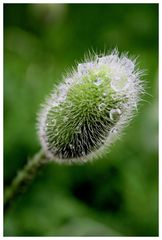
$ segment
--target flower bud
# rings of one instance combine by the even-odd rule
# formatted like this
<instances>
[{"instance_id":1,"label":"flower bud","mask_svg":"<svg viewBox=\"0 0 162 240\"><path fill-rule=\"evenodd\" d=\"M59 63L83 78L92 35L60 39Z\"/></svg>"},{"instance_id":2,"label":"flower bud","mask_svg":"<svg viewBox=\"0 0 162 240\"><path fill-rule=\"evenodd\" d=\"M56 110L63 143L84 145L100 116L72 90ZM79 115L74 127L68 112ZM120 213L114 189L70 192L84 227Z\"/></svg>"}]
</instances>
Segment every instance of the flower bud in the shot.
<instances>
[{"instance_id":1,"label":"flower bud","mask_svg":"<svg viewBox=\"0 0 162 240\"><path fill-rule=\"evenodd\" d=\"M124 125L127 124L132 117L139 101L139 97L142 90L142 86L139 73L135 67L135 62L127 58L127 56L119 56L117 52L114 52L107 56L95 56L94 59L84 63L78 64L77 70L67 77L63 81L59 86L55 88L51 95L44 105L39 115L38 128L39 137L43 148L48 158L62 163L63 162L85 162L104 152L119 135Z\"/></svg>"}]
</instances>

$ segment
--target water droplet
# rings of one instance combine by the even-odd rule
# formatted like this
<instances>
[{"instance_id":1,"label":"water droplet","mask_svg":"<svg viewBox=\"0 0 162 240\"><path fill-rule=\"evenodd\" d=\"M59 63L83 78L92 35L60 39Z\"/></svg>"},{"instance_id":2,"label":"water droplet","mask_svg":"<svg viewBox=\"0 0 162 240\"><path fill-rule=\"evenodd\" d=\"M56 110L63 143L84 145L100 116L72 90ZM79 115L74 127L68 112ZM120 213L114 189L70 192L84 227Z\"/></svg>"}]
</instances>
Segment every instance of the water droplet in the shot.
<instances>
[{"instance_id":1,"label":"water droplet","mask_svg":"<svg viewBox=\"0 0 162 240\"><path fill-rule=\"evenodd\" d=\"M129 74L131 74L133 72L134 68L134 64L131 60L126 57L123 57L121 60L121 64L126 68L126 72Z\"/></svg>"},{"instance_id":2,"label":"water droplet","mask_svg":"<svg viewBox=\"0 0 162 240\"><path fill-rule=\"evenodd\" d=\"M114 128L111 129L111 132L115 134L118 132L118 129L114 127Z\"/></svg>"},{"instance_id":3,"label":"water droplet","mask_svg":"<svg viewBox=\"0 0 162 240\"><path fill-rule=\"evenodd\" d=\"M93 68L94 67L94 63L92 62L87 62L86 65L88 70Z\"/></svg>"},{"instance_id":4,"label":"water droplet","mask_svg":"<svg viewBox=\"0 0 162 240\"><path fill-rule=\"evenodd\" d=\"M112 54L110 55L105 57L105 56L98 59L98 62L102 64L107 64L113 62L117 62L119 59L120 58L116 55Z\"/></svg>"},{"instance_id":5,"label":"water droplet","mask_svg":"<svg viewBox=\"0 0 162 240\"><path fill-rule=\"evenodd\" d=\"M125 90L129 85L128 78L125 76L114 76L110 84L113 90L114 90L118 92L119 91Z\"/></svg>"},{"instance_id":6,"label":"water droplet","mask_svg":"<svg viewBox=\"0 0 162 240\"><path fill-rule=\"evenodd\" d=\"M97 59L97 62L102 64L106 64L107 62L107 57L101 57Z\"/></svg>"},{"instance_id":7,"label":"water droplet","mask_svg":"<svg viewBox=\"0 0 162 240\"><path fill-rule=\"evenodd\" d=\"M109 62L118 62L119 58L117 55L112 54L108 56L107 59Z\"/></svg>"},{"instance_id":8,"label":"water droplet","mask_svg":"<svg viewBox=\"0 0 162 240\"><path fill-rule=\"evenodd\" d=\"M82 74L88 73L87 72L86 65L84 64L78 64L78 72Z\"/></svg>"},{"instance_id":9,"label":"water droplet","mask_svg":"<svg viewBox=\"0 0 162 240\"><path fill-rule=\"evenodd\" d=\"M111 110L109 116L110 114L110 119L113 121L118 121L121 114L121 110L119 109L113 109Z\"/></svg>"},{"instance_id":10,"label":"water droplet","mask_svg":"<svg viewBox=\"0 0 162 240\"><path fill-rule=\"evenodd\" d=\"M105 109L106 106L105 103L102 103L98 105L98 109L101 111Z\"/></svg>"},{"instance_id":11,"label":"water droplet","mask_svg":"<svg viewBox=\"0 0 162 240\"><path fill-rule=\"evenodd\" d=\"M71 84L73 79L71 78L67 78L65 81L66 84L69 85Z\"/></svg>"},{"instance_id":12,"label":"water droplet","mask_svg":"<svg viewBox=\"0 0 162 240\"><path fill-rule=\"evenodd\" d=\"M91 69L93 67L93 63L91 62L86 62L88 63L78 64L78 73L82 75L87 74L90 68Z\"/></svg>"},{"instance_id":13,"label":"water droplet","mask_svg":"<svg viewBox=\"0 0 162 240\"><path fill-rule=\"evenodd\" d=\"M100 78L97 78L94 82L95 85L97 86L101 85L102 81Z\"/></svg>"}]
</instances>

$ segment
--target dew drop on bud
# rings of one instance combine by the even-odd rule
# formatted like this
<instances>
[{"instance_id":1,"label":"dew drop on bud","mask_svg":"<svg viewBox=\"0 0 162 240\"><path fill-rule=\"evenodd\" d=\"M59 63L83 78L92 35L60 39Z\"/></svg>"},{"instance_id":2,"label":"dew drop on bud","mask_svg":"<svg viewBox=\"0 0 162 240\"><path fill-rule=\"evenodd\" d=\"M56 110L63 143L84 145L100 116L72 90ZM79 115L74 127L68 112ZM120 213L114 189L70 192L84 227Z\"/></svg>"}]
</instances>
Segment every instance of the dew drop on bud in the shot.
<instances>
[{"instance_id":1,"label":"dew drop on bud","mask_svg":"<svg viewBox=\"0 0 162 240\"><path fill-rule=\"evenodd\" d=\"M102 81L100 78L97 78L94 82L95 85L97 86L101 85Z\"/></svg>"},{"instance_id":2,"label":"dew drop on bud","mask_svg":"<svg viewBox=\"0 0 162 240\"><path fill-rule=\"evenodd\" d=\"M119 109L112 109L110 112L110 119L113 121L118 121L121 114L121 110Z\"/></svg>"},{"instance_id":3,"label":"dew drop on bud","mask_svg":"<svg viewBox=\"0 0 162 240\"><path fill-rule=\"evenodd\" d=\"M105 109L106 106L105 103L102 103L98 105L98 109L101 111Z\"/></svg>"},{"instance_id":4,"label":"dew drop on bud","mask_svg":"<svg viewBox=\"0 0 162 240\"><path fill-rule=\"evenodd\" d=\"M116 134L118 131L118 129L114 127L114 128L111 129L111 133L112 133Z\"/></svg>"},{"instance_id":5,"label":"dew drop on bud","mask_svg":"<svg viewBox=\"0 0 162 240\"><path fill-rule=\"evenodd\" d=\"M125 68L127 73L130 74L133 72L134 68L134 63L132 61L125 57L123 57L121 61L121 63Z\"/></svg>"},{"instance_id":6,"label":"dew drop on bud","mask_svg":"<svg viewBox=\"0 0 162 240\"><path fill-rule=\"evenodd\" d=\"M124 90L129 86L129 84L128 80L126 76L122 76L120 77L116 77L112 79L111 83L110 83L113 90L117 92Z\"/></svg>"},{"instance_id":7,"label":"dew drop on bud","mask_svg":"<svg viewBox=\"0 0 162 240\"><path fill-rule=\"evenodd\" d=\"M78 64L78 73L82 75L83 75L87 74L89 70L93 67L93 63L91 62L86 63Z\"/></svg>"},{"instance_id":8,"label":"dew drop on bud","mask_svg":"<svg viewBox=\"0 0 162 240\"><path fill-rule=\"evenodd\" d=\"M70 85L73 81L73 79L71 78L67 78L65 82L65 84Z\"/></svg>"},{"instance_id":9,"label":"dew drop on bud","mask_svg":"<svg viewBox=\"0 0 162 240\"><path fill-rule=\"evenodd\" d=\"M107 57L98 57L97 62L100 64L106 64L107 62Z\"/></svg>"},{"instance_id":10,"label":"dew drop on bud","mask_svg":"<svg viewBox=\"0 0 162 240\"><path fill-rule=\"evenodd\" d=\"M109 62L118 62L119 58L117 55L112 54L107 57L107 58Z\"/></svg>"},{"instance_id":11,"label":"dew drop on bud","mask_svg":"<svg viewBox=\"0 0 162 240\"><path fill-rule=\"evenodd\" d=\"M78 72L81 74L86 74L87 72L86 64L78 64Z\"/></svg>"}]
</instances>

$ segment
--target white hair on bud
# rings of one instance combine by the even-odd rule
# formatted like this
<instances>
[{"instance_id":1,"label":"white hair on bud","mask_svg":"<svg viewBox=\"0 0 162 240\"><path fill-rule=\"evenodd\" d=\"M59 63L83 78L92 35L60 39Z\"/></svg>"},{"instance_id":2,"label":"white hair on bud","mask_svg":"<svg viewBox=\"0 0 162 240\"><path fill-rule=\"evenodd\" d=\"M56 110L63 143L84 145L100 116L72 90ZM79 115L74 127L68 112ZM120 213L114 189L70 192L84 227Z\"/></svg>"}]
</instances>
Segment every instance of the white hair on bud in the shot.
<instances>
[{"instance_id":1,"label":"white hair on bud","mask_svg":"<svg viewBox=\"0 0 162 240\"><path fill-rule=\"evenodd\" d=\"M110 55L105 56L103 55L88 59L88 61L83 63L78 64L77 70L72 72L68 77L64 77L63 82L58 86L54 90L46 101L41 110L38 117L38 133L40 141L46 155L50 160L54 160L60 163L71 163L75 162L80 163L84 163L105 152L114 141L119 137L122 130L133 117L140 99L140 95L144 92L141 79L142 72L139 71L136 66L136 60L129 59L127 55L119 55L117 51L113 51Z\"/></svg>"}]
</instances>

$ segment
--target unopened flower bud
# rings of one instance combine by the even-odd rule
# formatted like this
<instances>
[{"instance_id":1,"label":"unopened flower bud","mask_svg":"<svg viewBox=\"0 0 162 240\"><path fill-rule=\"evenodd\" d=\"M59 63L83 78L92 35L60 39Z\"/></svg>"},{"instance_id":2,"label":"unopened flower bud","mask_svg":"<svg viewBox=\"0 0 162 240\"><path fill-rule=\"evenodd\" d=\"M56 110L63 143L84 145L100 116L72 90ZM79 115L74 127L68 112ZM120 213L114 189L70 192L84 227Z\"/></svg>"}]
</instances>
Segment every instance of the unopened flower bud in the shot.
<instances>
[{"instance_id":1,"label":"unopened flower bud","mask_svg":"<svg viewBox=\"0 0 162 240\"><path fill-rule=\"evenodd\" d=\"M119 56L117 52L114 52L107 56L96 57L88 62L78 64L78 68L69 76L56 88L55 88L50 97L46 102L39 115L39 120L38 127L40 140L43 148L48 158L60 162L85 162L93 158L107 149L120 133L123 127L131 119L139 101L140 94L142 90L142 86L138 71L136 70L135 62L129 59L125 56Z\"/></svg>"}]
</instances>

